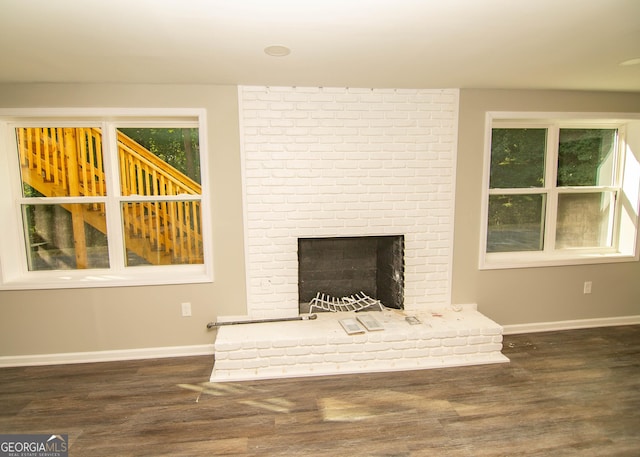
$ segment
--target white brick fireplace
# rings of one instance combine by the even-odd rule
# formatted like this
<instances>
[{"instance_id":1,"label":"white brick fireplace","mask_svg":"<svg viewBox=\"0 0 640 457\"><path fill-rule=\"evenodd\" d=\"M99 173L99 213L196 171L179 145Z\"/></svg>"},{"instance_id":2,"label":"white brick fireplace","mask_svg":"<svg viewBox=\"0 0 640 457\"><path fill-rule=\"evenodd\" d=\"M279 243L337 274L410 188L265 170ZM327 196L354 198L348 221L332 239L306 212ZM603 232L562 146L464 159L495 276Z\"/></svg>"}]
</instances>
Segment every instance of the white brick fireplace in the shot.
<instances>
[{"instance_id":1,"label":"white brick fireplace","mask_svg":"<svg viewBox=\"0 0 640 457\"><path fill-rule=\"evenodd\" d=\"M405 309L411 311L450 304L455 168L458 109L458 89L432 90L263 87L239 87L240 117L243 154L246 218L246 255L248 294L248 314L255 318L290 316L298 314L297 238L390 235L405 235Z\"/></svg>"},{"instance_id":2,"label":"white brick fireplace","mask_svg":"<svg viewBox=\"0 0 640 457\"><path fill-rule=\"evenodd\" d=\"M254 319L298 316L298 238L403 235L404 239L404 313L420 315L424 321L420 328L407 324L397 312L380 315L387 329L383 333L348 338L334 317L323 316L315 321L286 322L279 324L247 324L219 328L212 381L428 367L506 361L501 354L502 328L469 306L451 311L451 288L458 97L458 89L413 90L299 87L239 87L241 139L245 211L245 233L248 315Z\"/></svg>"}]
</instances>

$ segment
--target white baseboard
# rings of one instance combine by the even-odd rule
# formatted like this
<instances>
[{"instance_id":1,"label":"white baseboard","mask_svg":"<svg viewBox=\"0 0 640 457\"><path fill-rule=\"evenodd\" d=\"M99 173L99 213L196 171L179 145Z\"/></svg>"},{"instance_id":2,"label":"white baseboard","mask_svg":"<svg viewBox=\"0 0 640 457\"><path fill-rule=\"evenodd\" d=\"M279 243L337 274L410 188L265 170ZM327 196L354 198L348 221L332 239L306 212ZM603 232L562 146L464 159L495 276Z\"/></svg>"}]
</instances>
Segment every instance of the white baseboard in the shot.
<instances>
[{"instance_id":1,"label":"white baseboard","mask_svg":"<svg viewBox=\"0 0 640 457\"><path fill-rule=\"evenodd\" d=\"M640 324L640 314L633 316L623 316L619 317L573 320L525 324L503 325L503 335L553 331L589 328L602 327Z\"/></svg>"},{"instance_id":2,"label":"white baseboard","mask_svg":"<svg viewBox=\"0 0 640 457\"><path fill-rule=\"evenodd\" d=\"M12 356L0 356L0 368L9 367L87 363L161 358L208 355L214 355L214 344L164 347L103 351ZM640 324L640 315L619 317L576 320L523 324L503 325L503 335L589 328Z\"/></svg>"},{"instance_id":3,"label":"white baseboard","mask_svg":"<svg viewBox=\"0 0 640 457\"><path fill-rule=\"evenodd\" d=\"M200 345L164 347L118 350L69 353L46 354L17 356L0 356L0 368L6 367L70 364L147 359L192 356L207 355L214 355L214 344Z\"/></svg>"}]
</instances>

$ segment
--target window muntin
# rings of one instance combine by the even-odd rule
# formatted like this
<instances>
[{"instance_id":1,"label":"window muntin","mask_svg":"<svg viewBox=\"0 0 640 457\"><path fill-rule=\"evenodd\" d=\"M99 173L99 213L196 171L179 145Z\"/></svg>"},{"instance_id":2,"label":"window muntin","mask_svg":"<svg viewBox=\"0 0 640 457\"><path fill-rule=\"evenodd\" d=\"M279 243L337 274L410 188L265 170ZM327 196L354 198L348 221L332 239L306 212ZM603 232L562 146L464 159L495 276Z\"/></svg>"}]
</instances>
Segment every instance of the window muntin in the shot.
<instances>
[{"instance_id":1,"label":"window muntin","mask_svg":"<svg viewBox=\"0 0 640 457\"><path fill-rule=\"evenodd\" d=\"M533 118L521 113L488 113L487 122L485 190L480 260L480 268L502 268L599 262L637 258L638 201L629 202L627 187L637 185L639 177L627 163L638 164L638 140L640 123L634 120L598 120L594 118L578 119L563 115L556 118ZM631 140L626 138L629 129Z\"/></svg>"},{"instance_id":2,"label":"window muntin","mask_svg":"<svg viewBox=\"0 0 640 457\"><path fill-rule=\"evenodd\" d=\"M2 288L79 287L112 285L203 282L212 280L211 263L206 254L210 237L206 232L208 199L204 198L202 173L207 168L201 150L205 145L202 140L203 110L193 110L187 115L149 117L119 115L104 120L87 115L88 122L77 116L72 119L12 117L0 123L0 140L4 150L1 162L9 166L5 173L3 214L8 215L12 204L19 216L7 232L16 234L17 246L5 240L1 258ZM124 137L124 131L132 132L138 141ZM145 141L153 147L151 151L139 143Z\"/></svg>"},{"instance_id":3,"label":"window muntin","mask_svg":"<svg viewBox=\"0 0 640 457\"><path fill-rule=\"evenodd\" d=\"M491 145L490 188L486 252L511 252L552 250L574 248L592 248L611 247L613 218L610 201L616 199L617 189L606 193L593 191L616 182L615 163L615 148L618 129L564 129L551 126L544 128L491 128ZM539 189L539 193L522 194L522 188ZM590 188L589 194L577 191L575 187ZM544 177L556 173L557 178L549 181ZM548 138L559 138L558 144L549 142ZM555 236L546 228L556 226ZM546 182L556 182L557 186L545 185Z\"/></svg>"}]
</instances>

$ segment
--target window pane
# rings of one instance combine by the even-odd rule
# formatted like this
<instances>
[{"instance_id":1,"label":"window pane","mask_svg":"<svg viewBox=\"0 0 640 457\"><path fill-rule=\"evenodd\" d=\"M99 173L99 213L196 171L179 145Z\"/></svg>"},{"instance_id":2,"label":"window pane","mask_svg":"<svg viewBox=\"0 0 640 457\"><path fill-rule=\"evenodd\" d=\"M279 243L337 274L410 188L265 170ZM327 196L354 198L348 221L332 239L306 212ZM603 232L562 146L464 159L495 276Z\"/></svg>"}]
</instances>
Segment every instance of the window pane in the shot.
<instances>
[{"instance_id":1,"label":"window pane","mask_svg":"<svg viewBox=\"0 0 640 457\"><path fill-rule=\"evenodd\" d=\"M118 147L119 153L122 195L139 195L148 196L189 194L200 195L201 189L199 139L197 128L123 128L118 130Z\"/></svg>"},{"instance_id":2,"label":"window pane","mask_svg":"<svg viewBox=\"0 0 640 457\"><path fill-rule=\"evenodd\" d=\"M558 194L558 214L556 234L556 248L601 247L611 246L611 235L610 224L612 213L614 193L610 192L600 192L602 193Z\"/></svg>"},{"instance_id":3,"label":"window pane","mask_svg":"<svg viewBox=\"0 0 640 457\"><path fill-rule=\"evenodd\" d=\"M127 266L150 265L190 264L204 264L202 233L201 208L200 201L151 201L149 202L126 202L122 204L122 213L124 226Z\"/></svg>"},{"instance_id":4,"label":"window pane","mask_svg":"<svg viewBox=\"0 0 640 457\"><path fill-rule=\"evenodd\" d=\"M490 188L516 188L539 187L544 186L544 174L546 139L547 134L546 129L510 129L492 128Z\"/></svg>"},{"instance_id":5,"label":"window pane","mask_svg":"<svg viewBox=\"0 0 640 457\"><path fill-rule=\"evenodd\" d=\"M70 204L50 205L22 205L23 225L25 230L26 248L29 271L50 270L63 270L101 268L109 268L109 261L106 230L106 220L103 204Z\"/></svg>"},{"instance_id":6,"label":"window pane","mask_svg":"<svg viewBox=\"0 0 640 457\"><path fill-rule=\"evenodd\" d=\"M559 140L558 173L557 186L608 186L613 184L613 178L615 149L617 130L613 129L560 129Z\"/></svg>"},{"instance_id":7,"label":"window pane","mask_svg":"<svg viewBox=\"0 0 640 457\"><path fill-rule=\"evenodd\" d=\"M106 195L103 161L101 129L96 128L17 128L16 132L23 190L23 197L46 196L102 196Z\"/></svg>"},{"instance_id":8,"label":"window pane","mask_svg":"<svg viewBox=\"0 0 640 457\"><path fill-rule=\"evenodd\" d=\"M490 195L489 200L489 214L487 244L487 252L539 251L543 249L544 214L545 206L545 195L537 194L530 194L526 195Z\"/></svg>"}]
</instances>

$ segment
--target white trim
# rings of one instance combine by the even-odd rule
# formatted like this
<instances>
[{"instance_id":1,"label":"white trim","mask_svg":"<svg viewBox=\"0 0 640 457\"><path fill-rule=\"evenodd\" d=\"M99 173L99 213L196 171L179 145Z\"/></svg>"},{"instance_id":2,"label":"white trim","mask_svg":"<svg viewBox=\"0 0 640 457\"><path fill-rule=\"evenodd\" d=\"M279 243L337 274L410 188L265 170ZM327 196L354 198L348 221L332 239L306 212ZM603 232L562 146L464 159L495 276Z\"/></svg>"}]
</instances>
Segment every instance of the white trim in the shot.
<instances>
[{"instance_id":1,"label":"white trim","mask_svg":"<svg viewBox=\"0 0 640 457\"><path fill-rule=\"evenodd\" d=\"M103 269L83 270L58 270L30 272L29 278L5 276L4 282L0 282L0 290L20 290L90 288L117 287L126 287L130 286L209 283L213 282L212 272L207 270L203 264L193 265L139 266L133 272L125 274L120 271L108 271Z\"/></svg>"},{"instance_id":2,"label":"white trim","mask_svg":"<svg viewBox=\"0 0 640 457\"><path fill-rule=\"evenodd\" d=\"M205 345L179 346L117 350L85 352L11 356L0 357L0 368L11 367L68 364L89 363L134 360L209 355L214 355L214 344L207 344Z\"/></svg>"},{"instance_id":3,"label":"white trim","mask_svg":"<svg viewBox=\"0 0 640 457\"><path fill-rule=\"evenodd\" d=\"M0 368L27 366L53 365L87 363L180 357L214 355L214 344L206 344L204 345L178 346L134 349L85 352L11 356L0 357ZM503 325L503 335L507 335L566 330L627 325L640 325L640 315L615 317L523 324ZM227 316L223 321L237 316ZM476 305L459 305L466 307Z\"/></svg>"},{"instance_id":4,"label":"white trim","mask_svg":"<svg viewBox=\"0 0 640 457\"><path fill-rule=\"evenodd\" d=\"M541 332L603 327L629 325L636 325L640 324L640 315L633 315L631 316L625 316L605 318L585 319L550 322L506 325L503 326L503 335L519 334Z\"/></svg>"},{"instance_id":5,"label":"white trim","mask_svg":"<svg viewBox=\"0 0 640 457\"><path fill-rule=\"evenodd\" d=\"M638 261L638 253L635 255L627 255L614 252L610 254L604 251L601 253L585 253L581 255L546 255L542 252L537 251L533 252L505 253L491 253L486 255L485 264L479 269L483 270L529 268L580 265L604 264L611 263L633 262Z\"/></svg>"}]
</instances>

